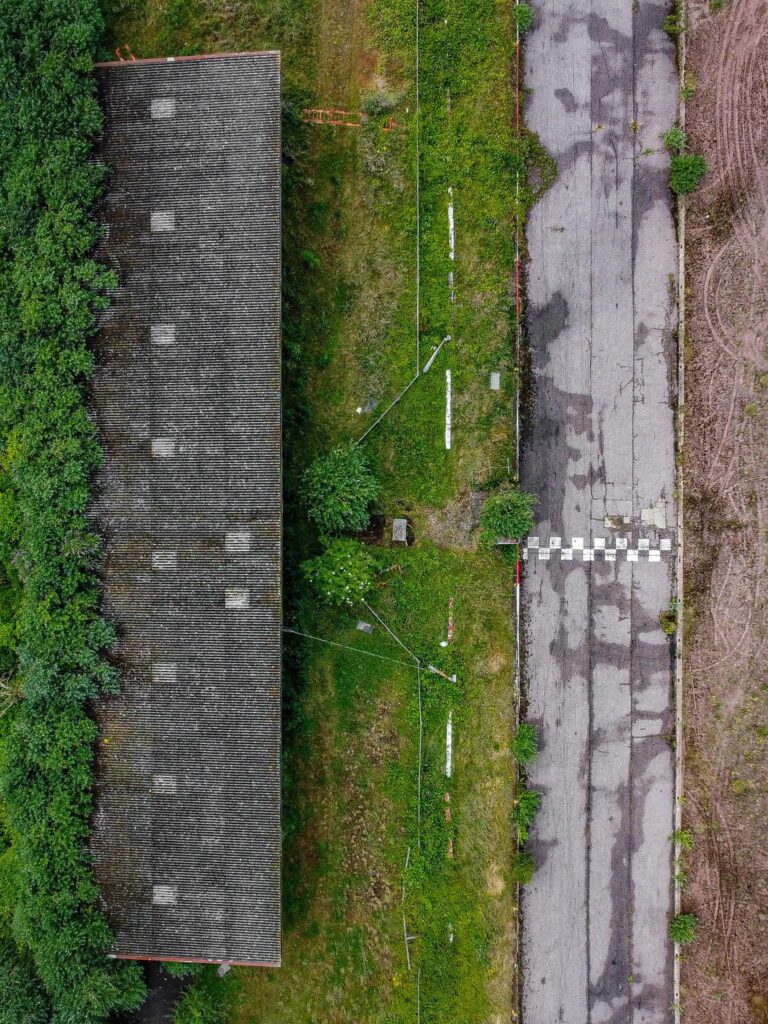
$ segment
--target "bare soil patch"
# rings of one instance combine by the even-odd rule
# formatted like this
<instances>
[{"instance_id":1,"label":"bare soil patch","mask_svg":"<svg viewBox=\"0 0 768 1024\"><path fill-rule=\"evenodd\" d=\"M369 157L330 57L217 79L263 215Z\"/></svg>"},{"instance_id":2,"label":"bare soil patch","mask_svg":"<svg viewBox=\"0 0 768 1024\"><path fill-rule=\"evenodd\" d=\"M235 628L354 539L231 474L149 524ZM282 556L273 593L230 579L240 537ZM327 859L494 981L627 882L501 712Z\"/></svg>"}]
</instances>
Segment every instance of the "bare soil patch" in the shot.
<instances>
[{"instance_id":1,"label":"bare soil patch","mask_svg":"<svg viewBox=\"0 0 768 1024\"><path fill-rule=\"evenodd\" d=\"M768 809L768 720L766 523L768 519L768 243L768 6L764 0L732 0L716 13L705 0L690 0L688 65L698 86L686 112L691 149L705 155L709 172L699 192L688 201L687 231L688 334L687 338L685 467L687 548L686 559L686 802L683 816L696 835L694 850L686 855L684 909L695 911L701 921L697 941L686 949L682 972L684 1018L690 1024L754 1024L768 1019L768 846L765 833Z\"/></svg>"}]
</instances>

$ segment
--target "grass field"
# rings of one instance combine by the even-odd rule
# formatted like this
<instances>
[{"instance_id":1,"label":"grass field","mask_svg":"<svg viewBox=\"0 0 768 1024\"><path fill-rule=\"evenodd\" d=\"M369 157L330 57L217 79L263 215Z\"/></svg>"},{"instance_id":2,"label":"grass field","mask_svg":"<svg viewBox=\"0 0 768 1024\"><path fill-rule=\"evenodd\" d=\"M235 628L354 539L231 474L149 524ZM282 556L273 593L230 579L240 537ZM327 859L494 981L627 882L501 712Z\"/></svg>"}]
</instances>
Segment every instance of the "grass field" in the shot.
<instances>
[{"instance_id":1,"label":"grass field","mask_svg":"<svg viewBox=\"0 0 768 1024\"><path fill-rule=\"evenodd\" d=\"M514 231L533 195L526 185L517 196L514 175L538 157L533 139L514 137L514 34L509 6L490 0L421 0L420 17L421 290L416 324L416 222L415 5L397 0L276 0L258 5L240 0L128 0L107 5L106 53L126 42L137 56L273 48L282 49L284 73L284 275L286 547L286 621L299 630L402 662L397 664L296 637L285 639L285 966L274 972L234 970L225 981L204 974L178 1012L181 1022L226 1021L249 1024L415 1021L418 987L423 1022L509 1022L514 1010L516 909L510 876L515 770L508 748L514 717L512 575L507 561L477 548L468 495L505 479L514 465ZM373 619L365 608L347 615L320 610L304 588L298 566L318 545L298 499L300 475L315 455L362 435L417 371L417 333L422 366L443 337L451 335L433 366L362 443L383 485L379 514L406 514L414 525L415 545L407 549L383 548L390 567L371 604L417 656L457 680L422 673L423 744L421 821L417 812L419 733L418 679L407 654L378 626L370 637L355 630L357 618ZM371 111L363 129L309 126L300 121L304 105ZM455 444L447 452L444 444L445 370L453 372ZM454 776L445 778L445 735L449 711L454 727ZM455 202L456 258L453 268L448 255L448 188ZM455 640L444 649L450 600L454 603ZM411 936L412 970L406 964L402 913ZM502 391L489 391L490 370L501 370ZM450 302L449 270L455 270L456 302Z\"/></svg>"}]
</instances>

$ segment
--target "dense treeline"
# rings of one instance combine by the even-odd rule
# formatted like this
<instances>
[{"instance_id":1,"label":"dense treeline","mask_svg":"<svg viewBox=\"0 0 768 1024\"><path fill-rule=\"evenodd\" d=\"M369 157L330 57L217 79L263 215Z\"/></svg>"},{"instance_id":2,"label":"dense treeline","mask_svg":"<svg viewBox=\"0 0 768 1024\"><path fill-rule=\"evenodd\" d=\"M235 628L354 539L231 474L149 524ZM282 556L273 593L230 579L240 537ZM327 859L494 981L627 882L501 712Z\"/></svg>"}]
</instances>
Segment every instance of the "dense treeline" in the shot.
<instances>
[{"instance_id":1,"label":"dense treeline","mask_svg":"<svg viewBox=\"0 0 768 1024\"><path fill-rule=\"evenodd\" d=\"M6 582L0 640L7 710L0 739L0 788L4 837L0 845L0 1019L80 1024L103 1020L112 1009L137 1005L143 993L138 969L106 959L110 933L100 907L88 855L93 748L96 732L86 702L116 682L103 654L113 636L99 615L98 573L99 541L86 519L90 479L99 459L98 441L86 406L86 387L93 368L88 342L112 277L89 257L99 231L90 211L99 194L105 172L91 161L92 140L101 122L90 69L102 26L97 0L0 0L0 543L1 580Z\"/></svg>"}]
</instances>

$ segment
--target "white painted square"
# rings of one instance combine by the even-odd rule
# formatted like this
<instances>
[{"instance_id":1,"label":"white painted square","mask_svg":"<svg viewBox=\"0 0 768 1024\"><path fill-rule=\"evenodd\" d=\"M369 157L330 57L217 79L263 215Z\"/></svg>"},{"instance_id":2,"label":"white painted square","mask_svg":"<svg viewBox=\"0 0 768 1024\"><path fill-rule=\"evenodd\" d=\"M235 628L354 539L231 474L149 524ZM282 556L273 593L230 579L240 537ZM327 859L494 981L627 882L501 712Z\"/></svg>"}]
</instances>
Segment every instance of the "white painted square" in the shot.
<instances>
[{"instance_id":1,"label":"white painted square","mask_svg":"<svg viewBox=\"0 0 768 1024\"><path fill-rule=\"evenodd\" d=\"M627 538L617 537L616 540L616 550L626 550L628 546Z\"/></svg>"},{"instance_id":2,"label":"white painted square","mask_svg":"<svg viewBox=\"0 0 768 1024\"><path fill-rule=\"evenodd\" d=\"M616 562L616 549L609 549L605 548L605 562Z\"/></svg>"},{"instance_id":3,"label":"white painted square","mask_svg":"<svg viewBox=\"0 0 768 1024\"><path fill-rule=\"evenodd\" d=\"M490 373L490 389L494 391L500 391L500 372L495 371Z\"/></svg>"},{"instance_id":4,"label":"white painted square","mask_svg":"<svg viewBox=\"0 0 768 1024\"><path fill-rule=\"evenodd\" d=\"M638 549L627 549L627 562L637 562L639 559Z\"/></svg>"},{"instance_id":5,"label":"white painted square","mask_svg":"<svg viewBox=\"0 0 768 1024\"><path fill-rule=\"evenodd\" d=\"M562 537L557 536L552 536L550 539L550 550L557 550L561 548Z\"/></svg>"},{"instance_id":6,"label":"white painted square","mask_svg":"<svg viewBox=\"0 0 768 1024\"><path fill-rule=\"evenodd\" d=\"M650 540L646 538L640 538L638 541L638 549L642 551L645 550L645 551L649 550L650 546Z\"/></svg>"},{"instance_id":7,"label":"white painted square","mask_svg":"<svg viewBox=\"0 0 768 1024\"><path fill-rule=\"evenodd\" d=\"M153 458L170 458L176 455L176 443L174 439L170 438L155 438L151 440L151 454Z\"/></svg>"},{"instance_id":8,"label":"white painted square","mask_svg":"<svg viewBox=\"0 0 768 1024\"><path fill-rule=\"evenodd\" d=\"M173 662L161 662L157 661L152 663L152 682L160 684L174 684L177 680L177 663Z\"/></svg>"},{"instance_id":9,"label":"white painted square","mask_svg":"<svg viewBox=\"0 0 768 1024\"><path fill-rule=\"evenodd\" d=\"M569 547L570 548L561 548L561 560L573 560L573 549Z\"/></svg>"},{"instance_id":10,"label":"white painted square","mask_svg":"<svg viewBox=\"0 0 768 1024\"><path fill-rule=\"evenodd\" d=\"M572 545L573 550L582 550L584 547L584 538L580 537L573 537L572 540Z\"/></svg>"},{"instance_id":11,"label":"white painted square","mask_svg":"<svg viewBox=\"0 0 768 1024\"><path fill-rule=\"evenodd\" d=\"M168 211L152 211L150 217L150 228L153 233L172 232L175 230L175 212L172 210Z\"/></svg>"},{"instance_id":12,"label":"white painted square","mask_svg":"<svg viewBox=\"0 0 768 1024\"><path fill-rule=\"evenodd\" d=\"M175 570L178 566L178 553L173 550L156 550L152 552L152 569L161 571L168 570Z\"/></svg>"},{"instance_id":13,"label":"white painted square","mask_svg":"<svg viewBox=\"0 0 768 1024\"><path fill-rule=\"evenodd\" d=\"M594 548L583 548L583 559L585 562L594 560Z\"/></svg>"},{"instance_id":14,"label":"white painted square","mask_svg":"<svg viewBox=\"0 0 768 1024\"><path fill-rule=\"evenodd\" d=\"M649 549L649 562L661 562L661 553L659 549Z\"/></svg>"},{"instance_id":15,"label":"white painted square","mask_svg":"<svg viewBox=\"0 0 768 1024\"><path fill-rule=\"evenodd\" d=\"M152 777L152 792L165 795L175 795L177 792L177 777L173 774L154 774Z\"/></svg>"},{"instance_id":16,"label":"white painted square","mask_svg":"<svg viewBox=\"0 0 768 1024\"><path fill-rule=\"evenodd\" d=\"M539 560L549 560L550 556L550 548L540 548L538 552L538 556Z\"/></svg>"},{"instance_id":17,"label":"white painted square","mask_svg":"<svg viewBox=\"0 0 768 1024\"><path fill-rule=\"evenodd\" d=\"M151 119L167 119L175 117L176 111L176 100L172 97L160 97L151 99Z\"/></svg>"},{"instance_id":18,"label":"white painted square","mask_svg":"<svg viewBox=\"0 0 768 1024\"><path fill-rule=\"evenodd\" d=\"M235 610L244 610L250 608L250 593L248 589L244 588L226 588L224 598L225 608Z\"/></svg>"},{"instance_id":19,"label":"white painted square","mask_svg":"<svg viewBox=\"0 0 768 1024\"><path fill-rule=\"evenodd\" d=\"M522 558L523 562L528 560L528 548L523 546L522 551Z\"/></svg>"},{"instance_id":20,"label":"white painted square","mask_svg":"<svg viewBox=\"0 0 768 1024\"><path fill-rule=\"evenodd\" d=\"M671 538L665 538L660 540L660 551L671 551Z\"/></svg>"},{"instance_id":21,"label":"white painted square","mask_svg":"<svg viewBox=\"0 0 768 1024\"><path fill-rule=\"evenodd\" d=\"M250 531L239 531L229 531L225 533L225 549L227 553L239 554L251 552L251 535Z\"/></svg>"},{"instance_id":22,"label":"white painted square","mask_svg":"<svg viewBox=\"0 0 768 1024\"><path fill-rule=\"evenodd\" d=\"M606 543L605 538L601 538L597 537L599 538L594 538L593 542L593 546L595 550L601 550L605 549Z\"/></svg>"},{"instance_id":23,"label":"white painted square","mask_svg":"<svg viewBox=\"0 0 768 1024\"><path fill-rule=\"evenodd\" d=\"M178 901L178 887L170 885L153 885L152 890L152 901L154 905L161 906L175 906Z\"/></svg>"},{"instance_id":24,"label":"white painted square","mask_svg":"<svg viewBox=\"0 0 768 1024\"><path fill-rule=\"evenodd\" d=\"M527 547L530 549L535 549L539 547L539 537L535 536L530 536L527 541Z\"/></svg>"},{"instance_id":25,"label":"white painted square","mask_svg":"<svg viewBox=\"0 0 768 1024\"><path fill-rule=\"evenodd\" d=\"M153 324L150 328L151 343L159 345L170 345L176 342L176 328L174 324Z\"/></svg>"}]
</instances>

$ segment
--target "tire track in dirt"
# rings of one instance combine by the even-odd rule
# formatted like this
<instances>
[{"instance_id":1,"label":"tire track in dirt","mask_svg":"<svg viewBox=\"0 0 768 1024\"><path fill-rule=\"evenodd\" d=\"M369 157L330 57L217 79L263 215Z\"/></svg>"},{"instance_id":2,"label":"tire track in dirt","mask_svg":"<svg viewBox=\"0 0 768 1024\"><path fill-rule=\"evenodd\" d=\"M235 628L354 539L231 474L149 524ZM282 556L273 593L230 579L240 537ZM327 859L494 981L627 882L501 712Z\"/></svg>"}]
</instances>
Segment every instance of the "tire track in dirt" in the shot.
<instances>
[{"instance_id":1,"label":"tire track in dirt","mask_svg":"<svg viewBox=\"0 0 768 1024\"><path fill-rule=\"evenodd\" d=\"M768 816L768 798L759 784L768 774L768 755L758 722L764 719L768 699L760 688L768 627L764 530L768 487L768 375L768 352L768 52L768 3L764 0L733 0L713 16L706 0L689 0L689 66L700 85L686 112L693 150L705 154L710 172L701 191L688 202L689 353L686 386L686 602L699 616L686 630L687 823L696 833L696 846L686 865L691 880L684 890L684 904L701 918L700 938L686 953L683 969L683 1012L690 1024L752 1024L767 1020L761 1005L768 968L767 859L761 821Z\"/></svg>"}]
</instances>

